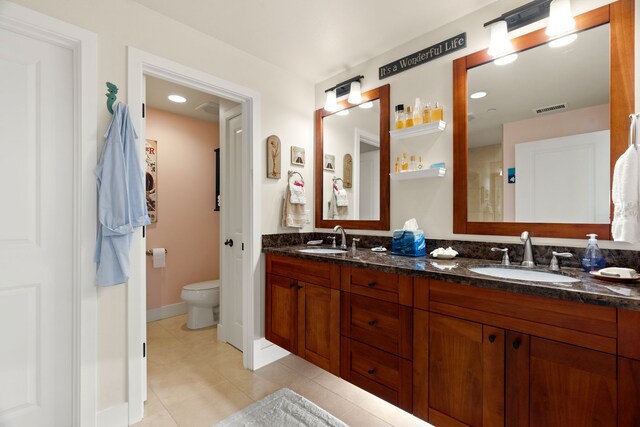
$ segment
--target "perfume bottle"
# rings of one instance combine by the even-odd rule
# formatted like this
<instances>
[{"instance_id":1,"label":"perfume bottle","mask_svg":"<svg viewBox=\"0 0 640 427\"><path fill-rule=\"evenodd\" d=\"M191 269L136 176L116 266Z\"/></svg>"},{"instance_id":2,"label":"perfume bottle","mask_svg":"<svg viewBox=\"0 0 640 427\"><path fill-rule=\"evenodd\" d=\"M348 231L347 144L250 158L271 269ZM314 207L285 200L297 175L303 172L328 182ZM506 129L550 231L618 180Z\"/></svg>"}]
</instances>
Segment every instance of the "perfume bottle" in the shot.
<instances>
[{"instance_id":1,"label":"perfume bottle","mask_svg":"<svg viewBox=\"0 0 640 427\"><path fill-rule=\"evenodd\" d=\"M422 170L423 166L423 156L421 155L418 157L417 170Z\"/></svg>"},{"instance_id":2,"label":"perfume bottle","mask_svg":"<svg viewBox=\"0 0 640 427\"><path fill-rule=\"evenodd\" d=\"M405 117L406 116L405 122L405 126L406 128L411 127L414 125L413 118L413 114L410 106L408 106L407 105Z\"/></svg>"},{"instance_id":3,"label":"perfume bottle","mask_svg":"<svg viewBox=\"0 0 640 427\"><path fill-rule=\"evenodd\" d=\"M395 168L395 173L401 172L400 171L400 156L396 157Z\"/></svg>"},{"instance_id":4,"label":"perfume bottle","mask_svg":"<svg viewBox=\"0 0 640 427\"><path fill-rule=\"evenodd\" d=\"M408 171L408 167L409 167L407 160L407 153L405 152L403 152L402 156L401 171L404 172Z\"/></svg>"},{"instance_id":5,"label":"perfume bottle","mask_svg":"<svg viewBox=\"0 0 640 427\"><path fill-rule=\"evenodd\" d=\"M428 123L432 121L431 114L431 107L429 103L427 103L425 107L423 109L422 117L423 123Z\"/></svg>"},{"instance_id":6,"label":"perfume bottle","mask_svg":"<svg viewBox=\"0 0 640 427\"><path fill-rule=\"evenodd\" d=\"M422 117L423 112L422 103L419 97L416 97L414 105L413 114L413 123L414 125L418 125L423 123L423 115Z\"/></svg>"},{"instance_id":7,"label":"perfume bottle","mask_svg":"<svg viewBox=\"0 0 640 427\"><path fill-rule=\"evenodd\" d=\"M431 113L431 117L432 121L437 121L444 120L443 113L443 108L437 101Z\"/></svg>"},{"instance_id":8,"label":"perfume bottle","mask_svg":"<svg viewBox=\"0 0 640 427\"><path fill-rule=\"evenodd\" d=\"M400 104L395 106L395 128L398 129L404 128L405 122L404 104Z\"/></svg>"},{"instance_id":9,"label":"perfume bottle","mask_svg":"<svg viewBox=\"0 0 640 427\"><path fill-rule=\"evenodd\" d=\"M416 162L415 155L411 155L410 157L409 168L410 171L415 171L416 169Z\"/></svg>"}]
</instances>

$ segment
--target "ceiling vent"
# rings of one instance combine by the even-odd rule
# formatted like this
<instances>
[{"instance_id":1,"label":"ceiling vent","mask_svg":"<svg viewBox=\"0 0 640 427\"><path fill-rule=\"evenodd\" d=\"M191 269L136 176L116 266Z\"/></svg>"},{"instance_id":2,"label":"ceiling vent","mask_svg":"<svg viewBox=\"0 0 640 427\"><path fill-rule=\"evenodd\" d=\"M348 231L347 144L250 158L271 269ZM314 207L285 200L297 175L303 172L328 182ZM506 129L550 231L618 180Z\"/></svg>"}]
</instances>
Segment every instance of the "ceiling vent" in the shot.
<instances>
[{"instance_id":1,"label":"ceiling vent","mask_svg":"<svg viewBox=\"0 0 640 427\"><path fill-rule=\"evenodd\" d=\"M215 103L208 101L202 104L201 104L194 109L202 111L215 116L218 116L219 112L219 105Z\"/></svg>"},{"instance_id":2,"label":"ceiling vent","mask_svg":"<svg viewBox=\"0 0 640 427\"><path fill-rule=\"evenodd\" d=\"M533 109L534 113L539 115L540 114L544 114L550 112L561 110L565 110L569 108L567 103L560 103L558 104L548 106L540 107Z\"/></svg>"}]
</instances>

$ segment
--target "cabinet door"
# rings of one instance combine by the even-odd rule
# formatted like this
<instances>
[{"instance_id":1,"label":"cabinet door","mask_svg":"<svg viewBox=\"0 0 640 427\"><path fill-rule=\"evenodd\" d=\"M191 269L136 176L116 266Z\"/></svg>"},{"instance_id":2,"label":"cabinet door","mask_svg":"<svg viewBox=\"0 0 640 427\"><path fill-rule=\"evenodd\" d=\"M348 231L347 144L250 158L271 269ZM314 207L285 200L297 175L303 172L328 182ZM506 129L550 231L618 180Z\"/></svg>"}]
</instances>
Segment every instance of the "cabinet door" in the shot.
<instances>
[{"instance_id":1,"label":"cabinet door","mask_svg":"<svg viewBox=\"0 0 640 427\"><path fill-rule=\"evenodd\" d=\"M304 282L298 282L298 323L297 327L298 335L298 355L320 367L334 374L339 376L340 346L340 291Z\"/></svg>"},{"instance_id":2,"label":"cabinet door","mask_svg":"<svg viewBox=\"0 0 640 427\"><path fill-rule=\"evenodd\" d=\"M296 334L297 322L297 289L298 284L296 280L276 275L267 274L266 279L266 298L265 335L268 340L281 347L293 353L297 352L297 338Z\"/></svg>"},{"instance_id":3,"label":"cabinet door","mask_svg":"<svg viewBox=\"0 0 640 427\"><path fill-rule=\"evenodd\" d=\"M504 330L477 323L431 313L429 320L429 421L432 425L445 426L449 425L484 426L502 425L504 421Z\"/></svg>"},{"instance_id":4,"label":"cabinet door","mask_svg":"<svg viewBox=\"0 0 640 427\"><path fill-rule=\"evenodd\" d=\"M507 341L507 353L521 353L516 357L507 356L507 361L528 359L529 383L518 384L522 387L526 387L528 391L528 420L522 418L516 423L507 423L507 425L556 427L573 426L616 426L617 415L616 357L609 354L535 337L530 337L528 356L526 346L519 345L509 337ZM507 364L507 378L518 377L519 371L512 372L514 365ZM525 362L520 362L520 366L526 366Z\"/></svg>"}]
</instances>

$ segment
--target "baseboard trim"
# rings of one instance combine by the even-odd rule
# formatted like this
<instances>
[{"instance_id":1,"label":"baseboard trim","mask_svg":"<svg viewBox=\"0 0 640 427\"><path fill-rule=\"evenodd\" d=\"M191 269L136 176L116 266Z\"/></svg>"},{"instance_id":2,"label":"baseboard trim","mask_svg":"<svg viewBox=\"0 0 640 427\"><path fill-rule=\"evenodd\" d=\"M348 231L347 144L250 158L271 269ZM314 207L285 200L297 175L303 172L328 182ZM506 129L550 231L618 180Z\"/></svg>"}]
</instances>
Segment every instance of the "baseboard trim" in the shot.
<instances>
[{"instance_id":1,"label":"baseboard trim","mask_svg":"<svg viewBox=\"0 0 640 427\"><path fill-rule=\"evenodd\" d=\"M290 354L289 352L274 344L264 338L260 338L253 341L254 346L253 351L254 355L253 360L253 369L255 370L272 363Z\"/></svg>"},{"instance_id":2,"label":"baseboard trim","mask_svg":"<svg viewBox=\"0 0 640 427\"><path fill-rule=\"evenodd\" d=\"M124 402L124 403L117 405L111 407L98 412L97 415L97 427L125 427L129 425L129 421L128 416L129 409L128 402Z\"/></svg>"},{"instance_id":3,"label":"baseboard trim","mask_svg":"<svg viewBox=\"0 0 640 427\"><path fill-rule=\"evenodd\" d=\"M188 311L187 305L184 301L180 303L174 304L161 307L147 310L147 323L158 320L176 316L186 314Z\"/></svg>"}]
</instances>

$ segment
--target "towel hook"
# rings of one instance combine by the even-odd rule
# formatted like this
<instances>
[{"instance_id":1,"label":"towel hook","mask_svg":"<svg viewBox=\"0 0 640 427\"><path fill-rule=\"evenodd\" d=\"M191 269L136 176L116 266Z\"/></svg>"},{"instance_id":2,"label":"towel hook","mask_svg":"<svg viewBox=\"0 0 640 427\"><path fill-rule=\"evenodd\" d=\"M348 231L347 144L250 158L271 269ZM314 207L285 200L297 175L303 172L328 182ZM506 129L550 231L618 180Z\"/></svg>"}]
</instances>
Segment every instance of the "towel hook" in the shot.
<instances>
[{"instance_id":1,"label":"towel hook","mask_svg":"<svg viewBox=\"0 0 640 427\"><path fill-rule=\"evenodd\" d=\"M117 99L118 87L114 84L110 82L106 82L107 90L109 91L104 95L107 96L107 108L110 113L113 114L113 105Z\"/></svg>"}]
</instances>

